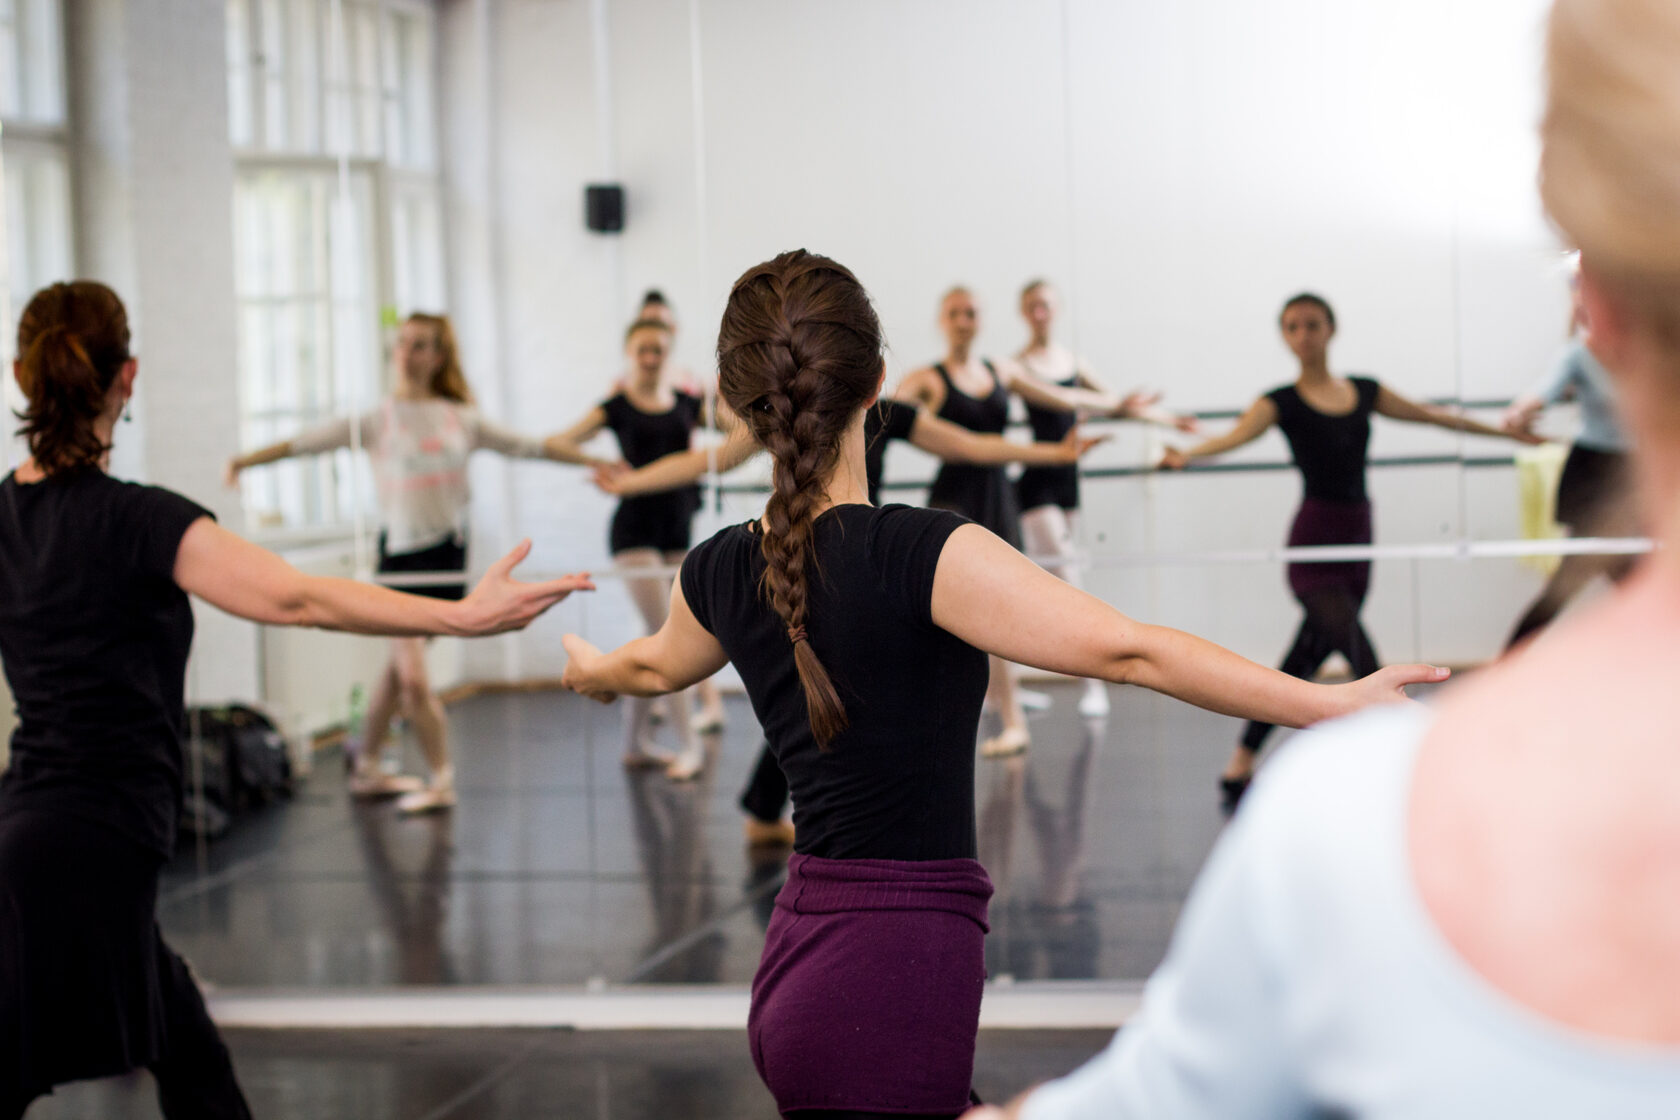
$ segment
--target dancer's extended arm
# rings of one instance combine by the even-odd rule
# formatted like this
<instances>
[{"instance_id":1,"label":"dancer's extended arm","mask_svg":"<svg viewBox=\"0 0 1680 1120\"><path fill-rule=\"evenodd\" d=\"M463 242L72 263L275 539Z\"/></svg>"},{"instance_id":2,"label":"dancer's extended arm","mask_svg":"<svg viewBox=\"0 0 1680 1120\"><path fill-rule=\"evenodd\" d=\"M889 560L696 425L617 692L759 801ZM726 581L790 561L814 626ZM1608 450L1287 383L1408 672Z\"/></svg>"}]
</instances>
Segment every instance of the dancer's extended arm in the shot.
<instances>
[{"instance_id":1,"label":"dancer's extended arm","mask_svg":"<svg viewBox=\"0 0 1680 1120\"><path fill-rule=\"evenodd\" d=\"M1140 623L1051 574L983 528L966 524L952 533L940 557L933 586L932 613L935 624L976 647L1009 661L1065 674L1139 685L1221 714L1298 727L1348 713L1372 703L1402 701L1405 685L1445 680L1447 671L1423 665L1393 666L1346 685L1311 684L1253 662L1211 642L1177 630Z\"/></svg>"},{"instance_id":2,"label":"dancer's extended arm","mask_svg":"<svg viewBox=\"0 0 1680 1120\"><path fill-rule=\"evenodd\" d=\"M467 598L453 603L350 580L304 575L279 556L241 538L205 516L194 522L181 539L174 566L174 581L184 590L235 616L271 625L290 625L386 636L458 635L479 636L521 629L573 591L594 589L587 574L575 574L540 583L525 584L512 579L511 570L531 552L526 540L494 564Z\"/></svg>"}]
</instances>

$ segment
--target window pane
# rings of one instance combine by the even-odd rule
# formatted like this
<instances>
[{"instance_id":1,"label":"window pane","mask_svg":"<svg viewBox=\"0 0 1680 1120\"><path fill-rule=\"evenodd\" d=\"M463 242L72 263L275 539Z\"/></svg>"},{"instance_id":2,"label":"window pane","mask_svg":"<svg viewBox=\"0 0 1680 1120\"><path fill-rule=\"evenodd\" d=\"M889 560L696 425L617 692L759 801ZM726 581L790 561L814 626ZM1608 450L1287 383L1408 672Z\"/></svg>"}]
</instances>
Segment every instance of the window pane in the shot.
<instances>
[{"instance_id":1,"label":"window pane","mask_svg":"<svg viewBox=\"0 0 1680 1120\"><path fill-rule=\"evenodd\" d=\"M228 70L229 122L230 142L237 147L250 147L254 141L252 122L253 109L251 31L249 0L226 0L226 58Z\"/></svg>"},{"instance_id":2,"label":"window pane","mask_svg":"<svg viewBox=\"0 0 1680 1120\"><path fill-rule=\"evenodd\" d=\"M379 361L371 175L354 175L348 200L341 198L337 176L329 171L266 171L241 174L236 201L236 247L240 305L241 407L248 446L290 437L305 427L373 405L377 398ZM252 523L256 527L337 525L350 521L357 502L371 511L374 497L365 468L340 455L288 463L269 480L253 481L245 491Z\"/></svg>"},{"instance_id":3,"label":"window pane","mask_svg":"<svg viewBox=\"0 0 1680 1120\"><path fill-rule=\"evenodd\" d=\"M63 54L60 0L20 0L16 6L22 99L21 116L29 121L49 124L64 124L66 117L62 64Z\"/></svg>"},{"instance_id":4,"label":"window pane","mask_svg":"<svg viewBox=\"0 0 1680 1120\"><path fill-rule=\"evenodd\" d=\"M16 20L16 0L0 0L0 117L14 119L21 115L23 100L23 87Z\"/></svg>"},{"instance_id":5,"label":"window pane","mask_svg":"<svg viewBox=\"0 0 1680 1120\"><path fill-rule=\"evenodd\" d=\"M315 153L322 151L321 119L322 79L322 42L318 0L289 0L289 52L288 81L291 125L290 146L298 152Z\"/></svg>"}]
</instances>

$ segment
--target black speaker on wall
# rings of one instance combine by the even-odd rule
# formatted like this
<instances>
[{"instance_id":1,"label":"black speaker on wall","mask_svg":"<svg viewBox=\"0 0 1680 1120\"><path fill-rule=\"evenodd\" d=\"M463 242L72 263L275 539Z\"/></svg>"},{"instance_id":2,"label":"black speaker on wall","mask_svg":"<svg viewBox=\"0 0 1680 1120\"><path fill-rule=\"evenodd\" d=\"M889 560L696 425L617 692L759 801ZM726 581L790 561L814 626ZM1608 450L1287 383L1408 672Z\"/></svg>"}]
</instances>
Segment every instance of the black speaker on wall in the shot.
<instances>
[{"instance_id":1,"label":"black speaker on wall","mask_svg":"<svg viewBox=\"0 0 1680 1120\"><path fill-rule=\"evenodd\" d=\"M604 233L618 233L624 228L624 190L619 184L590 184L585 187L586 223L588 230Z\"/></svg>"}]
</instances>

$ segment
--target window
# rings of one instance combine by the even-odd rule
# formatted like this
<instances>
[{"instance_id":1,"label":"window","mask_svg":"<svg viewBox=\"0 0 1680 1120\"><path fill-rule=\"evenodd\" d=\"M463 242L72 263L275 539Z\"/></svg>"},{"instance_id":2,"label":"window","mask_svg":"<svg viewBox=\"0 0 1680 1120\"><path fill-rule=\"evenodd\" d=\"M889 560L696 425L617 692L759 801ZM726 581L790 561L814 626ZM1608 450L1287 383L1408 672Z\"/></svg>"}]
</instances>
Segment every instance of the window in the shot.
<instances>
[{"instance_id":1,"label":"window","mask_svg":"<svg viewBox=\"0 0 1680 1120\"><path fill-rule=\"evenodd\" d=\"M0 0L0 187L4 200L5 291L0 296L0 358L8 369L16 339L16 318L31 295L44 285L73 277L73 245L60 0ZM21 393L8 373L0 399L8 414L23 407ZM8 462L18 458L18 448L10 447Z\"/></svg>"},{"instance_id":2,"label":"window","mask_svg":"<svg viewBox=\"0 0 1680 1120\"><path fill-rule=\"evenodd\" d=\"M409 0L227 0L230 137L237 153L235 239L240 317L242 446L253 447L281 440L315 423L373 405L385 389L384 329L408 311L445 309L444 237L434 109L435 29L431 6ZM336 531L350 524L358 507L371 514L373 494L364 465L343 453L249 472L243 481L246 508L256 528Z\"/></svg>"}]
</instances>

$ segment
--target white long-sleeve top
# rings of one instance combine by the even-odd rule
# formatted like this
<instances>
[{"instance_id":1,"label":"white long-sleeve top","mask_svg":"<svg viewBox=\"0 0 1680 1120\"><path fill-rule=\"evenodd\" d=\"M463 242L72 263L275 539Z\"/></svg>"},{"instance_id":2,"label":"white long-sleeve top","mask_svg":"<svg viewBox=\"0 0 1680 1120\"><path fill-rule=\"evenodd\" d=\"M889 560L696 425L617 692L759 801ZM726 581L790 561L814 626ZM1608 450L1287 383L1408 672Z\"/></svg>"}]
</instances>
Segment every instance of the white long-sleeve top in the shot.
<instances>
[{"instance_id":1,"label":"white long-sleeve top","mask_svg":"<svg viewBox=\"0 0 1680 1120\"><path fill-rule=\"evenodd\" d=\"M1355 1116L1365 1120L1487 1120L1494 1117L1655 1119L1680 1117L1680 1049L1637 1046L1580 1033L1535 1014L1492 987L1459 958L1430 918L1415 888L1406 855L1406 810L1417 749L1433 717L1426 709L1388 709L1363 714L1299 736L1258 782L1193 889L1167 958L1147 987L1142 1011L1083 1069L1032 1092L1023 1111L1024 1120L1084 1120Z\"/></svg>"},{"instance_id":2,"label":"white long-sleeve top","mask_svg":"<svg viewBox=\"0 0 1680 1120\"><path fill-rule=\"evenodd\" d=\"M474 407L443 399L403 400L391 398L359 418L362 444L373 466L387 550L393 554L416 551L466 533L470 493L467 464L471 451L482 448L516 458L543 458L542 442L486 421ZM351 446L352 429L358 418L345 417L301 433L290 441L294 454L317 454Z\"/></svg>"}]
</instances>

